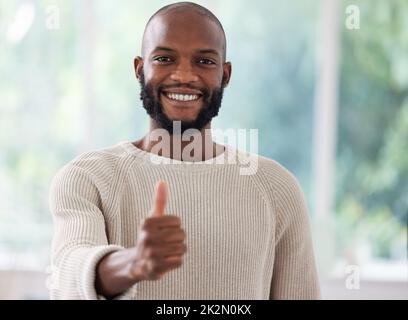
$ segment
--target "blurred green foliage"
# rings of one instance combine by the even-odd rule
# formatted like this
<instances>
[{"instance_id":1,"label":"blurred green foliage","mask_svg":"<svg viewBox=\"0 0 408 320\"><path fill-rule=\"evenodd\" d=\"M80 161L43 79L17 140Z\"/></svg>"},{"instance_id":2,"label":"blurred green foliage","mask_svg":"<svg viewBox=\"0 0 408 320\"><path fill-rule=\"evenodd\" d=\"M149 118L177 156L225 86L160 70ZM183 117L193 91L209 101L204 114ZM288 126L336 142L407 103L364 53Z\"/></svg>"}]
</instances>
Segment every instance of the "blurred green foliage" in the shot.
<instances>
[{"instance_id":1,"label":"blurred green foliage","mask_svg":"<svg viewBox=\"0 0 408 320\"><path fill-rule=\"evenodd\" d=\"M48 246L51 238L52 222L47 200L50 181L59 168L81 152L108 146L123 140L133 140L143 135L148 125L147 116L141 107L139 99L139 85L133 75L133 58L139 54L142 32L149 16L170 0L140 3L132 0L110 1L77 1L32 1L36 15L25 37L18 44L8 41L6 35L21 2L0 1L0 180L0 248L23 251L34 250ZM340 80L336 191L336 219L338 251L340 256L360 238L372 244L374 257L400 257L399 249L406 233L408 158L406 154L408 139L408 123L407 2L403 0L356 1L342 1L340 17L344 17L344 7L349 3L358 4L361 10L361 29L352 31L342 27L342 58L340 68ZM260 154L278 160L298 177L309 200L312 190L313 111L315 83L316 32L320 17L318 0L289 2L258 0L254 2L218 1L199 1L218 15L225 28L228 42L227 57L233 64L232 80L226 91L219 117L214 120L214 128L259 128ZM54 31L46 28L46 6L57 4L60 15L60 28Z\"/></svg>"},{"instance_id":2,"label":"blurred green foliage","mask_svg":"<svg viewBox=\"0 0 408 320\"><path fill-rule=\"evenodd\" d=\"M408 29L408 2L403 0L379 1L343 1L343 8L350 4L358 5L361 13L361 28L357 30L349 30L343 26L342 31L342 50L338 132L336 198L336 209L338 220L338 247L343 250L360 239L366 239L371 245L374 256L385 258L401 258L406 249L407 222L408 216Z\"/></svg>"}]
</instances>

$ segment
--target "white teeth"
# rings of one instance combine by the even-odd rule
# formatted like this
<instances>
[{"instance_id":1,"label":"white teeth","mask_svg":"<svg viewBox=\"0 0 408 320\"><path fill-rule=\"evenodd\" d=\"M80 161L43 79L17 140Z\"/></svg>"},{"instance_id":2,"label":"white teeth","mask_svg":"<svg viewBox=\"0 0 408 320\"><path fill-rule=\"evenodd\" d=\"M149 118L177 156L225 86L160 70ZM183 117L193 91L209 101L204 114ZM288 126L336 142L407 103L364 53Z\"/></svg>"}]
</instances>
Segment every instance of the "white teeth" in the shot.
<instances>
[{"instance_id":1,"label":"white teeth","mask_svg":"<svg viewBox=\"0 0 408 320\"><path fill-rule=\"evenodd\" d=\"M196 100L200 97L197 95L190 95L182 94L166 93L167 97L173 100L184 101L189 101Z\"/></svg>"}]
</instances>

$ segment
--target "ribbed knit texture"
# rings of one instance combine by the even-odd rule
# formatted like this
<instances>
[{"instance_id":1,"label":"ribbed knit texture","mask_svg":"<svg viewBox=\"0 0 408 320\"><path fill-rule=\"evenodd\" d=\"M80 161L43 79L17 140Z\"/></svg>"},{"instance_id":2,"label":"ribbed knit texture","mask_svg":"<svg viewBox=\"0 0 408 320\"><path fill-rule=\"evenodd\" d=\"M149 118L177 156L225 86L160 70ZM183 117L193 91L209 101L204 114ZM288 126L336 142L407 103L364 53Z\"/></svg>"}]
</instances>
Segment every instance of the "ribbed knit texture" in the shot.
<instances>
[{"instance_id":1,"label":"ribbed knit texture","mask_svg":"<svg viewBox=\"0 0 408 320\"><path fill-rule=\"evenodd\" d=\"M252 155L258 162L257 170L250 175L242 175L240 163L211 164L207 161L196 163L177 161L171 164L157 164L152 159L167 160L162 157L151 154L137 148L131 142L122 142L112 147L82 154L63 167L55 176L50 191L50 208L54 218L54 233L52 255L53 271L53 285L50 290L52 299L104 299L95 292L95 268L101 258L109 252L135 246L139 224L148 214L152 206L156 182L160 180L166 181L169 193L167 212L179 216L186 234L186 242L188 249L181 267L166 274L160 280L139 282L118 298L123 299L315 299L320 297L320 293L313 252L307 207L303 193L295 177L287 170L275 161L264 157ZM225 152L216 159L230 159L235 150L228 146ZM244 153L238 152L238 159Z\"/></svg>"}]
</instances>

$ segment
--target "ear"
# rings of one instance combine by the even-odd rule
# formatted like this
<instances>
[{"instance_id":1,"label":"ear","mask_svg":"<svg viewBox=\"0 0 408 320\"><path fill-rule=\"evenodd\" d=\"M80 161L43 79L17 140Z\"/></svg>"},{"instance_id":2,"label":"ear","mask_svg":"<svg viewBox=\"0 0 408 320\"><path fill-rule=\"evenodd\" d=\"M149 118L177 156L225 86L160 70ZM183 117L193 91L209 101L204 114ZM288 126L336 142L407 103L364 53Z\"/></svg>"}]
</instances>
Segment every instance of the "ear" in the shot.
<instances>
[{"instance_id":1,"label":"ear","mask_svg":"<svg viewBox=\"0 0 408 320\"><path fill-rule=\"evenodd\" d=\"M134 60L134 67L136 78L139 80L141 76L141 73L143 69L142 67L143 65L143 59L139 56L137 56Z\"/></svg>"},{"instance_id":2,"label":"ear","mask_svg":"<svg viewBox=\"0 0 408 320\"><path fill-rule=\"evenodd\" d=\"M224 88L228 86L231 76L232 70L232 66L230 62L225 62L224 65L223 70L223 74L224 80L223 84L222 84Z\"/></svg>"}]
</instances>

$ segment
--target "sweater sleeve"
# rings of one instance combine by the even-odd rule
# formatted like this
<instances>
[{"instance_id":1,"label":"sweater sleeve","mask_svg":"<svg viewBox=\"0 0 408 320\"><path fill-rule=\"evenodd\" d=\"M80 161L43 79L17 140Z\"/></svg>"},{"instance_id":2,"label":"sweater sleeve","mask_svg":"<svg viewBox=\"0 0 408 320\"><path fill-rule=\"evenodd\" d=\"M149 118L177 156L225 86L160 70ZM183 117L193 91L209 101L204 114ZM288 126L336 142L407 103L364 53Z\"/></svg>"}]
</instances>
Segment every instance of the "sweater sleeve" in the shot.
<instances>
[{"instance_id":1,"label":"sweater sleeve","mask_svg":"<svg viewBox=\"0 0 408 320\"><path fill-rule=\"evenodd\" d=\"M51 267L52 272L49 286L51 299L105 299L98 295L95 288L96 267L101 258L111 252L123 249L121 246L108 244L107 236L105 230L105 219L101 209L101 195L94 178L87 170L73 164L68 164L59 171L54 178L50 188L49 203L54 221L54 234L52 244ZM126 298L127 292L117 298Z\"/></svg>"},{"instance_id":2,"label":"sweater sleeve","mask_svg":"<svg viewBox=\"0 0 408 320\"><path fill-rule=\"evenodd\" d=\"M299 184L294 176L289 172L285 170L277 183L275 191L275 200L277 221L275 239L275 255L274 268L271 286L270 299L320 299L320 290L313 249L308 211L304 195Z\"/></svg>"}]
</instances>

